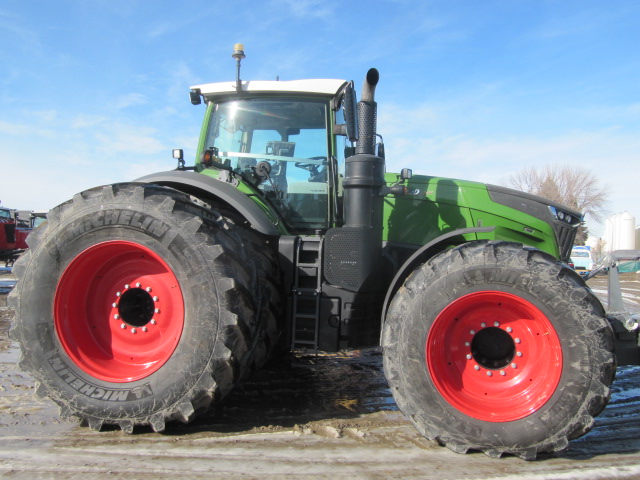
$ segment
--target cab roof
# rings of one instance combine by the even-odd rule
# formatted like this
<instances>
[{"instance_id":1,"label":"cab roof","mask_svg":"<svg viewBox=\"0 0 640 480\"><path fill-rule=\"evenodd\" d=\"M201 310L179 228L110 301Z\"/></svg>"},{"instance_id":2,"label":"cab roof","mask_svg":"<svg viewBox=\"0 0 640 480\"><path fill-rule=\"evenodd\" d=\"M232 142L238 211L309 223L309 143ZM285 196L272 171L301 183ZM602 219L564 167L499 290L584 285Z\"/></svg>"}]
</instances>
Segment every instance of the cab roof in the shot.
<instances>
[{"instance_id":1,"label":"cab roof","mask_svg":"<svg viewBox=\"0 0 640 480\"><path fill-rule=\"evenodd\" d=\"M280 81L242 81L242 91L253 93L287 92L298 93L307 93L334 96L346 85L347 81L339 79L306 79L302 80ZM236 94L236 86L235 82L217 82L192 86L191 89L199 89L202 95L206 98L213 98L226 96Z\"/></svg>"}]
</instances>

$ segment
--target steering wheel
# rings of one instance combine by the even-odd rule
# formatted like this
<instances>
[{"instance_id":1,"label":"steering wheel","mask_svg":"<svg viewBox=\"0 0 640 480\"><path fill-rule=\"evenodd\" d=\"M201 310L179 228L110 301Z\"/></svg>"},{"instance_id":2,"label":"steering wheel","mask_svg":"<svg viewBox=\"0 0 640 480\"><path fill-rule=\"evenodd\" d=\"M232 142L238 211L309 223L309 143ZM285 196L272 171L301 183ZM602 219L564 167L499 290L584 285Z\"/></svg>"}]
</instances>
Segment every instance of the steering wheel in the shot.
<instances>
[{"instance_id":1,"label":"steering wheel","mask_svg":"<svg viewBox=\"0 0 640 480\"><path fill-rule=\"evenodd\" d=\"M295 162L295 166L309 171L309 172L316 173L318 169L318 168L323 165L312 164L301 162ZM313 157L309 157L310 160L322 160L326 161L326 157L324 156L315 156Z\"/></svg>"}]
</instances>

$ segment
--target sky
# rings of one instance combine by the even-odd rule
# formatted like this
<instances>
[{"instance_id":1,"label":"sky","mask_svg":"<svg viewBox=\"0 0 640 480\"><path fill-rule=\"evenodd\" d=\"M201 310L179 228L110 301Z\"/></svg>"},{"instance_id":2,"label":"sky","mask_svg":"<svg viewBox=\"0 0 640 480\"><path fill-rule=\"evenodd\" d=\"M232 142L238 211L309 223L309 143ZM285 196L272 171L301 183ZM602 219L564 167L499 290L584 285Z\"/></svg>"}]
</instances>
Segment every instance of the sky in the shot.
<instances>
[{"instance_id":1,"label":"sky","mask_svg":"<svg viewBox=\"0 0 640 480\"><path fill-rule=\"evenodd\" d=\"M192 164L204 107L191 105L188 94L190 85L235 79L235 61L231 57L234 43L243 43L247 57L242 61L242 80L341 78L354 81L359 91L368 68L376 67L381 74L375 97L378 103L378 132L384 137L388 172L411 167L415 173L503 184L510 175L532 166L580 166L593 173L608 190L607 216L627 211L640 223L640 27L640 3L635 0L559 0L267 0L255 1L181 0L0 0L0 200L3 206L25 210L47 210L89 187L134 179L144 175L176 168L170 150L183 147L188 162ZM592 235L604 235L604 226L586 218Z\"/></svg>"}]
</instances>

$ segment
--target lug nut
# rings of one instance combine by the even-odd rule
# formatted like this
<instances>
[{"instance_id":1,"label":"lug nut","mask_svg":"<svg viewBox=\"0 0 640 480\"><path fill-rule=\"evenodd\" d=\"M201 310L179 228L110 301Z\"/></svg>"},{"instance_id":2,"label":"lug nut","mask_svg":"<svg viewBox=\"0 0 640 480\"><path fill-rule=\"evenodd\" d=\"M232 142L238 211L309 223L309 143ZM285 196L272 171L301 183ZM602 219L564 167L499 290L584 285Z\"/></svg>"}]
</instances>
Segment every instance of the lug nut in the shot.
<instances>
[{"instance_id":1,"label":"lug nut","mask_svg":"<svg viewBox=\"0 0 640 480\"><path fill-rule=\"evenodd\" d=\"M149 331L148 330L146 326L144 326L143 328L142 326L142 331L145 332Z\"/></svg>"},{"instance_id":2,"label":"lug nut","mask_svg":"<svg viewBox=\"0 0 640 480\"><path fill-rule=\"evenodd\" d=\"M506 330L509 334L510 333L512 332L512 328L511 327L507 327Z\"/></svg>"},{"instance_id":3,"label":"lug nut","mask_svg":"<svg viewBox=\"0 0 640 480\"><path fill-rule=\"evenodd\" d=\"M119 292L116 292L116 297L120 297L121 296L121 292L117 291Z\"/></svg>"},{"instance_id":4,"label":"lug nut","mask_svg":"<svg viewBox=\"0 0 640 480\"><path fill-rule=\"evenodd\" d=\"M514 340L516 344L522 343L521 342L520 338L515 338Z\"/></svg>"},{"instance_id":5,"label":"lug nut","mask_svg":"<svg viewBox=\"0 0 640 480\"><path fill-rule=\"evenodd\" d=\"M139 282L136 283L136 288L140 288L141 287L141 283Z\"/></svg>"},{"instance_id":6,"label":"lug nut","mask_svg":"<svg viewBox=\"0 0 640 480\"><path fill-rule=\"evenodd\" d=\"M465 342L464 344L467 348L468 346L469 348L470 344L469 342Z\"/></svg>"},{"instance_id":7,"label":"lug nut","mask_svg":"<svg viewBox=\"0 0 640 480\"><path fill-rule=\"evenodd\" d=\"M516 351L516 356L521 357L522 357L523 353L522 355L522 352L518 351L517 353Z\"/></svg>"},{"instance_id":8,"label":"lug nut","mask_svg":"<svg viewBox=\"0 0 640 480\"><path fill-rule=\"evenodd\" d=\"M475 330L470 330L470 334L473 335L476 333Z\"/></svg>"},{"instance_id":9,"label":"lug nut","mask_svg":"<svg viewBox=\"0 0 640 480\"><path fill-rule=\"evenodd\" d=\"M129 284L125 284L124 288L125 290L130 288L130 285Z\"/></svg>"},{"instance_id":10,"label":"lug nut","mask_svg":"<svg viewBox=\"0 0 640 480\"><path fill-rule=\"evenodd\" d=\"M146 289L144 289L148 292L151 292L152 290L152 288L150 287L146 287Z\"/></svg>"},{"instance_id":11,"label":"lug nut","mask_svg":"<svg viewBox=\"0 0 640 480\"><path fill-rule=\"evenodd\" d=\"M132 328L131 331L132 334L136 334L137 332L136 328Z\"/></svg>"},{"instance_id":12,"label":"lug nut","mask_svg":"<svg viewBox=\"0 0 640 480\"><path fill-rule=\"evenodd\" d=\"M491 371L487 371L487 376L491 377L492 376L492 372Z\"/></svg>"},{"instance_id":13,"label":"lug nut","mask_svg":"<svg viewBox=\"0 0 640 480\"><path fill-rule=\"evenodd\" d=\"M119 314L115 314L114 316L114 320L115 318L116 320L120 319L120 315Z\"/></svg>"},{"instance_id":14,"label":"lug nut","mask_svg":"<svg viewBox=\"0 0 640 480\"><path fill-rule=\"evenodd\" d=\"M507 373L503 370L501 370L500 373L501 376L505 376L506 374Z\"/></svg>"},{"instance_id":15,"label":"lug nut","mask_svg":"<svg viewBox=\"0 0 640 480\"><path fill-rule=\"evenodd\" d=\"M515 369L517 368L517 364L515 363L511 363L511 367Z\"/></svg>"},{"instance_id":16,"label":"lug nut","mask_svg":"<svg viewBox=\"0 0 640 480\"><path fill-rule=\"evenodd\" d=\"M154 310L154 314L155 312L156 314L160 313L160 309L159 308L155 308Z\"/></svg>"},{"instance_id":17,"label":"lug nut","mask_svg":"<svg viewBox=\"0 0 640 480\"><path fill-rule=\"evenodd\" d=\"M469 361L470 360L472 359L472 355L471 354L467 354L466 357Z\"/></svg>"},{"instance_id":18,"label":"lug nut","mask_svg":"<svg viewBox=\"0 0 640 480\"><path fill-rule=\"evenodd\" d=\"M155 324L157 323L155 319L153 319L149 322L153 325L157 325Z\"/></svg>"},{"instance_id":19,"label":"lug nut","mask_svg":"<svg viewBox=\"0 0 640 480\"><path fill-rule=\"evenodd\" d=\"M494 326L497 327L501 324L500 323L496 321L495 323L494 321Z\"/></svg>"},{"instance_id":20,"label":"lug nut","mask_svg":"<svg viewBox=\"0 0 640 480\"><path fill-rule=\"evenodd\" d=\"M154 296L153 299L154 302L157 302L159 300L158 296Z\"/></svg>"},{"instance_id":21,"label":"lug nut","mask_svg":"<svg viewBox=\"0 0 640 480\"><path fill-rule=\"evenodd\" d=\"M126 329L126 324L122 323L120 327L122 329Z\"/></svg>"},{"instance_id":22,"label":"lug nut","mask_svg":"<svg viewBox=\"0 0 640 480\"><path fill-rule=\"evenodd\" d=\"M474 368L474 370L479 371L480 369L481 368L477 365L475 365Z\"/></svg>"},{"instance_id":23,"label":"lug nut","mask_svg":"<svg viewBox=\"0 0 640 480\"><path fill-rule=\"evenodd\" d=\"M482 328L485 328L486 327L486 323L482 322L481 325Z\"/></svg>"}]
</instances>

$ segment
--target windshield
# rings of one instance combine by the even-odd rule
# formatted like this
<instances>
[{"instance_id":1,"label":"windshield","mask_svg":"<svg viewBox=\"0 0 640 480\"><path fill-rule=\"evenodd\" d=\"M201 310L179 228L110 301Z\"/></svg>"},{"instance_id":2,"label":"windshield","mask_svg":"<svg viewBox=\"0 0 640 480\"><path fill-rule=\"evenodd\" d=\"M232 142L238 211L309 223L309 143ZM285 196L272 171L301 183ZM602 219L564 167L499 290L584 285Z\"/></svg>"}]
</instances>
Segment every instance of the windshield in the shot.
<instances>
[{"instance_id":1,"label":"windshield","mask_svg":"<svg viewBox=\"0 0 640 480\"><path fill-rule=\"evenodd\" d=\"M586 258L590 257L590 256L589 252L585 251L575 251L575 250L571 253L571 257L582 257Z\"/></svg>"},{"instance_id":2,"label":"windshield","mask_svg":"<svg viewBox=\"0 0 640 480\"><path fill-rule=\"evenodd\" d=\"M218 103L214 105L206 139L205 150L211 150L215 160L248 177L256 179L256 166L260 171L260 162L267 162L270 167L269 179L261 179L259 187L280 211L291 227L305 229L319 229L328 227L329 209L327 179L329 138L327 134L328 116L328 100L272 98L252 98Z\"/></svg>"}]
</instances>

